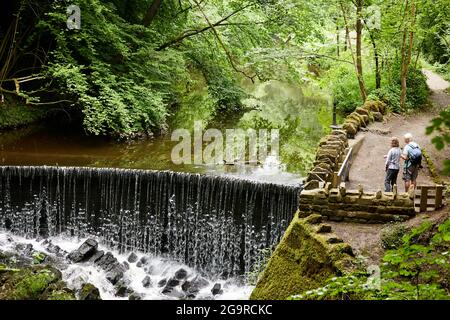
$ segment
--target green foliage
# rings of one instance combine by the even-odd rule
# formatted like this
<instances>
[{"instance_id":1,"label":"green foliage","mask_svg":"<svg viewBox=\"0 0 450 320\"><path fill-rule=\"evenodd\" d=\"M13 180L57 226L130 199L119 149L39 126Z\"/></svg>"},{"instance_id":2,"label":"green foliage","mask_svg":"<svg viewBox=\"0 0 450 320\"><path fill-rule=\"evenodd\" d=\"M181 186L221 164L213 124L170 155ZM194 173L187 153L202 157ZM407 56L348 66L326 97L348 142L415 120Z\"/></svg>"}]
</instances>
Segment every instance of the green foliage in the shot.
<instances>
[{"instance_id":1,"label":"green foliage","mask_svg":"<svg viewBox=\"0 0 450 320\"><path fill-rule=\"evenodd\" d=\"M397 248L402 245L403 241L403 236L408 232L408 228L403 225L404 224L398 223L392 223L394 224L390 224L383 229L381 235L381 244L383 249L393 249Z\"/></svg>"},{"instance_id":2,"label":"green foliage","mask_svg":"<svg viewBox=\"0 0 450 320\"><path fill-rule=\"evenodd\" d=\"M43 262L45 260L46 256L45 254L41 252L35 251L32 255L34 260L33 261L34 264L39 264Z\"/></svg>"},{"instance_id":3,"label":"green foliage","mask_svg":"<svg viewBox=\"0 0 450 320\"><path fill-rule=\"evenodd\" d=\"M369 278L367 273L359 272L354 274L338 277L334 277L328 280L327 281L325 286L312 290L307 291L299 295L292 296L289 300L370 300L376 298L376 290L374 290L374 283L373 279Z\"/></svg>"},{"instance_id":4,"label":"green foliage","mask_svg":"<svg viewBox=\"0 0 450 320\"><path fill-rule=\"evenodd\" d=\"M328 279L323 287L307 291L290 298L293 299L318 299L322 300L335 299L364 299L413 300L417 299L432 300L450 300L450 294L450 254L450 218L436 226L429 222L425 222L401 237L401 244L399 245L398 237L400 232L394 231L385 244L386 247L395 245L394 249L386 251L381 268L381 282L377 278L376 273L372 275L364 272L359 272L339 277L335 277ZM401 227L395 226L398 231Z\"/></svg>"},{"instance_id":5,"label":"green foliage","mask_svg":"<svg viewBox=\"0 0 450 320\"><path fill-rule=\"evenodd\" d=\"M450 15L450 6L448 0L423 0L421 3L421 13L419 23L421 33L421 39L420 46L425 56L433 63L447 64L447 68L450 61L450 22L448 18Z\"/></svg>"},{"instance_id":6,"label":"green foliage","mask_svg":"<svg viewBox=\"0 0 450 320\"><path fill-rule=\"evenodd\" d=\"M399 86L390 84L392 85L386 85L379 89L377 89L371 92L368 97L368 100L378 100L383 102L394 112L399 113L401 110L400 99L401 89Z\"/></svg>"},{"instance_id":7,"label":"green foliage","mask_svg":"<svg viewBox=\"0 0 450 320\"><path fill-rule=\"evenodd\" d=\"M292 0L262 2L258 1L213 0L197 5L189 1L163 1L155 17L148 26L143 26L143 19L151 3L146 0L113 1L81 0L76 3L81 9L81 30L68 30L66 26L68 1L34 0L27 4L22 0L22 14L29 18L30 29L20 22L19 29L25 35L19 44L24 56L18 56L19 65L29 66L25 54L44 51L45 56L40 59L43 63L38 70L40 82L31 89L21 88L21 96L34 103L60 102L54 104L61 108L75 110L82 114L86 131L98 135L113 135L127 138L151 134L167 128L168 117L191 102L190 108L196 108L198 103L204 103L212 116L217 111L234 112L242 107L241 100L246 97L244 83L266 78L275 73L280 80L298 78L298 64L295 54L279 55L276 59L265 56L267 50L283 51L281 44L288 38L293 48L323 35L319 28L326 14L317 10L325 2L321 0L313 3L302 3ZM192 89L192 84L198 81L199 73L203 79L203 87ZM213 29L208 24L223 21Z\"/></svg>"},{"instance_id":8,"label":"green foliage","mask_svg":"<svg viewBox=\"0 0 450 320\"><path fill-rule=\"evenodd\" d=\"M441 111L438 117L432 120L431 125L426 129L426 133L429 135L435 132L439 133L431 140L438 150L443 150L446 145L450 145L450 107L445 110ZM450 175L450 159L446 159L444 162L444 169L442 173L446 175Z\"/></svg>"},{"instance_id":9,"label":"green foliage","mask_svg":"<svg viewBox=\"0 0 450 320\"><path fill-rule=\"evenodd\" d=\"M406 110L401 110L400 100L401 90L401 74L400 76L401 69L400 62L396 61L390 71L392 73L385 76L392 78L391 82L387 83L379 89L374 90L369 94L368 99L382 101L387 104L392 111L398 113L410 110L416 110L422 108L427 104L429 95L429 90L426 82L426 78L420 69L410 66L407 78L407 87Z\"/></svg>"},{"instance_id":10,"label":"green foliage","mask_svg":"<svg viewBox=\"0 0 450 320\"><path fill-rule=\"evenodd\" d=\"M450 275L449 253L450 243L450 220L446 219L438 228L437 232L430 238L429 236L432 232L433 225L429 222L425 222L410 233L403 237L403 245L397 249L387 251L383 259L382 272L383 277L386 278L383 289L390 299L449 299L448 284L446 281Z\"/></svg>"}]
</instances>

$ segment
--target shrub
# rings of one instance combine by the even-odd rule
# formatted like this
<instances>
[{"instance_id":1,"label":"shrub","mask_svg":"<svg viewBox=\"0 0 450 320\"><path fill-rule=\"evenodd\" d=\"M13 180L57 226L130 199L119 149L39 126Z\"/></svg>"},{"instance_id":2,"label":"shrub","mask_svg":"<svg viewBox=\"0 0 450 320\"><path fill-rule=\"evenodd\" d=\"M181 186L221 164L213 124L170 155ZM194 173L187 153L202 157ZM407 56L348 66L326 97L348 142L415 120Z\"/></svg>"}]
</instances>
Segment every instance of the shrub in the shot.
<instances>
[{"instance_id":1,"label":"shrub","mask_svg":"<svg viewBox=\"0 0 450 320\"><path fill-rule=\"evenodd\" d=\"M393 85L388 85L378 89L371 92L368 97L368 100L382 101L388 106L391 111L398 113L401 111L400 101L400 97L401 91L400 87Z\"/></svg>"},{"instance_id":2,"label":"shrub","mask_svg":"<svg viewBox=\"0 0 450 320\"><path fill-rule=\"evenodd\" d=\"M429 90L428 86L426 82L426 77L420 69L410 66L408 71L407 80L407 105L407 109L418 109L422 107L427 103L429 95ZM401 64L398 60L393 67L392 77L393 81L392 85L398 87L401 91Z\"/></svg>"}]
</instances>

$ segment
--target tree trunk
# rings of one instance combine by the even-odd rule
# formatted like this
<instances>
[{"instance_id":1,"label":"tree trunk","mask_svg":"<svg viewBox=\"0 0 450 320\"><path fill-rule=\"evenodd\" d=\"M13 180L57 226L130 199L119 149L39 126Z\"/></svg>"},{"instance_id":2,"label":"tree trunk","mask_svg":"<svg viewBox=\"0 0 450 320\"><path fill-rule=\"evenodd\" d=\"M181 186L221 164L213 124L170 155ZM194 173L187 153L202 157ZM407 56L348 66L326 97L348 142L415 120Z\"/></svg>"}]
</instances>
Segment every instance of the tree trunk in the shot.
<instances>
[{"instance_id":1,"label":"tree trunk","mask_svg":"<svg viewBox=\"0 0 450 320\"><path fill-rule=\"evenodd\" d=\"M150 6L147 11L142 23L145 27L147 27L151 24L159 9L162 2L162 0L153 0L152 4Z\"/></svg>"},{"instance_id":2,"label":"tree trunk","mask_svg":"<svg viewBox=\"0 0 450 320\"><path fill-rule=\"evenodd\" d=\"M414 33L413 29L415 24L416 8L414 0L412 0L411 3L410 16L405 23L404 33L403 34L402 48L401 81L401 90L400 103L402 110L406 109L407 80L409 65L410 67L414 38ZM409 7L409 1L407 0L405 8L405 12L407 12ZM409 42L407 45L408 28L409 30Z\"/></svg>"},{"instance_id":3,"label":"tree trunk","mask_svg":"<svg viewBox=\"0 0 450 320\"><path fill-rule=\"evenodd\" d=\"M379 54L377 45L374 34L372 29L371 31L367 25L366 21L365 20L365 24L369 34L370 38L374 51L374 57L376 72L376 89L382 88L381 87L381 73L379 60Z\"/></svg>"},{"instance_id":4,"label":"tree trunk","mask_svg":"<svg viewBox=\"0 0 450 320\"><path fill-rule=\"evenodd\" d=\"M350 40L350 35L349 28L347 25L345 28L346 35L345 33L345 40L346 40L345 42L344 51L347 51L348 49L348 43Z\"/></svg>"},{"instance_id":5,"label":"tree trunk","mask_svg":"<svg viewBox=\"0 0 450 320\"><path fill-rule=\"evenodd\" d=\"M356 60L358 75L359 80L363 79L362 53L362 26L363 28L362 21L362 13L364 2L364 0L357 0L356 3L357 7L356 28ZM364 99L365 101L365 96Z\"/></svg>"},{"instance_id":6,"label":"tree trunk","mask_svg":"<svg viewBox=\"0 0 450 320\"><path fill-rule=\"evenodd\" d=\"M337 20L336 21L336 36L337 52L337 56L339 59L340 55L340 35L339 24Z\"/></svg>"},{"instance_id":7,"label":"tree trunk","mask_svg":"<svg viewBox=\"0 0 450 320\"><path fill-rule=\"evenodd\" d=\"M363 75L362 70L361 51L362 43L361 45L362 31L361 15L362 10L363 0L358 0L357 4L360 5L357 10L358 13L357 18L357 43L356 58L353 50L351 40L349 35L348 38L348 47L351 53L354 66L360 90L361 97L364 103L367 99L367 95ZM342 1L339 1L344 19L346 27L348 29L348 21L347 17L346 10Z\"/></svg>"}]
</instances>

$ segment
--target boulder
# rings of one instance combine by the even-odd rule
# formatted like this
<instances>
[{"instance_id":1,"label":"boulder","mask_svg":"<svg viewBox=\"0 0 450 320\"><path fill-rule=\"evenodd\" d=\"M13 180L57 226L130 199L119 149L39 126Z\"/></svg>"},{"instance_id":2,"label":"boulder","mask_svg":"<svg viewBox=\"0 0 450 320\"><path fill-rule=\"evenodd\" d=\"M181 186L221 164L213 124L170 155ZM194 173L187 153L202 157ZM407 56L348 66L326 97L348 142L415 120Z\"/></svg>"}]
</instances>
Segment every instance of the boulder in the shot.
<instances>
[{"instance_id":1,"label":"boulder","mask_svg":"<svg viewBox=\"0 0 450 320\"><path fill-rule=\"evenodd\" d=\"M223 293L223 290L221 290L221 285L220 283L216 283L211 290L212 294L214 295L218 295Z\"/></svg>"},{"instance_id":2,"label":"boulder","mask_svg":"<svg viewBox=\"0 0 450 320\"><path fill-rule=\"evenodd\" d=\"M374 120L378 122L382 122L383 120L383 114L379 112L373 112L373 114Z\"/></svg>"},{"instance_id":3,"label":"boulder","mask_svg":"<svg viewBox=\"0 0 450 320\"><path fill-rule=\"evenodd\" d=\"M142 284L144 288L148 288L152 286L152 282L150 276L145 276L143 280L142 279Z\"/></svg>"},{"instance_id":4,"label":"boulder","mask_svg":"<svg viewBox=\"0 0 450 320\"><path fill-rule=\"evenodd\" d=\"M186 278L187 276L187 271L185 269L181 268L180 269L176 271L175 276L176 279L178 280L182 280Z\"/></svg>"},{"instance_id":5,"label":"boulder","mask_svg":"<svg viewBox=\"0 0 450 320\"><path fill-rule=\"evenodd\" d=\"M129 295L129 300L142 300L143 298L143 296L141 294L133 292L133 293Z\"/></svg>"},{"instance_id":6,"label":"boulder","mask_svg":"<svg viewBox=\"0 0 450 320\"><path fill-rule=\"evenodd\" d=\"M196 295L200 290L201 289L207 286L208 286L209 282L205 279L202 277L198 276L193 279L194 280L184 282L181 287L183 291L187 293L188 297L192 297Z\"/></svg>"},{"instance_id":7,"label":"boulder","mask_svg":"<svg viewBox=\"0 0 450 320\"><path fill-rule=\"evenodd\" d=\"M347 123L344 123L343 127L346 131L349 138L353 138L355 137L357 133L357 129L354 125L354 124L350 122L345 122Z\"/></svg>"},{"instance_id":8,"label":"boulder","mask_svg":"<svg viewBox=\"0 0 450 320\"><path fill-rule=\"evenodd\" d=\"M174 287L179 285L180 283L180 281L179 280L174 278L170 278L167 282L166 284L166 288L167 286L170 287Z\"/></svg>"},{"instance_id":9,"label":"boulder","mask_svg":"<svg viewBox=\"0 0 450 320\"><path fill-rule=\"evenodd\" d=\"M140 265L146 265L148 264L150 260L149 257L145 256L142 256L140 260L138 261L142 264Z\"/></svg>"},{"instance_id":10,"label":"boulder","mask_svg":"<svg viewBox=\"0 0 450 320\"><path fill-rule=\"evenodd\" d=\"M95 263L100 260L103 256L104 255L104 251L102 250L100 250L96 252L89 258L89 262Z\"/></svg>"},{"instance_id":11,"label":"boulder","mask_svg":"<svg viewBox=\"0 0 450 320\"><path fill-rule=\"evenodd\" d=\"M128 256L127 261L130 263L134 263L138 260L138 256L133 252Z\"/></svg>"},{"instance_id":12,"label":"boulder","mask_svg":"<svg viewBox=\"0 0 450 320\"><path fill-rule=\"evenodd\" d=\"M125 282L121 280L116 285L116 291L115 295L119 297L124 297L129 296L129 295L134 293L134 291L130 288L129 288Z\"/></svg>"},{"instance_id":13,"label":"boulder","mask_svg":"<svg viewBox=\"0 0 450 320\"><path fill-rule=\"evenodd\" d=\"M79 298L79 300L101 300L99 289L92 284L90 283L84 283L81 288L78 294Z\"/></svg>"},{"instance_id":14,"label":"boulder","mask_svg":"<svg viewBox=\"0 0 450 320\"><path fill-rule=\"evenodd\" d=\"M100 257L95 263L98 266L104 270L107 271L111 270L118 262L117 260L111 252L108 252Z\"/></svg>"},{"instance_id":15,"label":"boulder","mask_svg":"<svg viewBox=\"0 0 450 320\"><path fill-rule=\"evenodd\" d=\"M361 107L357 107L359 108L356 108L355 112L361 115L365 115L369 116L369 112L368 110Z\"/></svg>"},{"instance_id":16,"label":"boulder","mask_svg":"<svg viewBox=\"0 0 450 320\"><path fill-rule=\"evenodd\" d=\"M162 292L164 295L175 298L180 299L184 299L186 296L187 295L183 292L172 287L165 287Z\"/></svg>"},{"instance_id":17,"label":"boulder","mask_svg":"<svg viewBox=\"0 0 450 320\"><path fill-rule=\"evenodd\" d=\"M84 261L90 258L97 251L98 243L96 240L92 239L87 239L79 248L71 252L67 256L69 260L76 263Z\"/></svg>"},{"instance_id":18,"label":"boulder","mask_svg":"<svg viewBox=\"0 0 450 320\"><path fill-rule=\"evenodd\" d=\"M158 287L162 287L166 285L167 281L167 279L163 278L165 279L160 280L158 283Z\"/></svg>"},{"instance_id":19,"label":"boulder","mask_svg":"<svg viewBox=\"0 0 450 320\"><path fill-rule=\"evenodd\" d=\"M117 282L122 279L124 274L120 267L118 266L114 268L106 274L106 279L113 284L119 283Z\"/></svg>"}]
</instances>

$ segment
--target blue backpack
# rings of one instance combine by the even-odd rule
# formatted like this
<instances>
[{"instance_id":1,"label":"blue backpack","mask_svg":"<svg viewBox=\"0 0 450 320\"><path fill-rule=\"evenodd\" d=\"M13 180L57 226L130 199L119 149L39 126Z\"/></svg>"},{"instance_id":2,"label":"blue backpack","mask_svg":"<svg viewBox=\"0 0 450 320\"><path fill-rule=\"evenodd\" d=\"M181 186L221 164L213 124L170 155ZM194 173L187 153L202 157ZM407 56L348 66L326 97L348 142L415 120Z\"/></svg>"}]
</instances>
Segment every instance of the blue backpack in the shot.
<instances>
[{"instance_id":1,"label":"blue backpack","mask_svg":"<svg viewBox=\"0 0 450 320\"><path fill-rule=\"evenodd\" d=\"M422 152L420 148L417 144L409 144L410 149L408 155L408 159L411 165L416 166L421 166L422 158Z\"/></svg>"}]
</instances>

